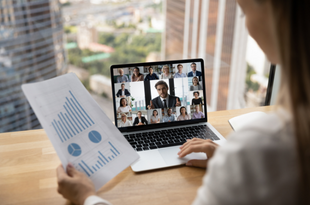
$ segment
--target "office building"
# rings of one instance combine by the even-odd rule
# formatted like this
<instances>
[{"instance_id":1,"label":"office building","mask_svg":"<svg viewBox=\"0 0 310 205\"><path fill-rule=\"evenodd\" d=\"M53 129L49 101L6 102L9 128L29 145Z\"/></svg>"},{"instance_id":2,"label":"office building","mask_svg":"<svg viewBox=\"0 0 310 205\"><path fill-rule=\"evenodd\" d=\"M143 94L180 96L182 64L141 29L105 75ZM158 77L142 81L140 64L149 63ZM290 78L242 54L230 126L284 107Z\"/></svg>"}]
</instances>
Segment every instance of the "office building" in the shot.
<instances>
[{"instance_id":1,"label":"office building","mask_svg":"<svg viewBox=\"0 0 310 205\"><path fill-rule=\"evenodd\" d=\"M245 27L244 18L240 17L242 13L235 0L166 0L164 5L166 16L166 26L163 41L163 58L170 60L174 59L203 58L205 62L205 74L207 93L207 100L210 110L221 110L241 108L245 106L244 96L245 88L246 64L246 50L248 33Z\"/></svg>"},{"instance_id":2,"label":"office building","mask_svg":"<svg viewBox=\"0 0 310 205\"><path fill-rule=\"evenodd\" d=\"M0 132L6 132L30 129L40 128L40 124L28 103L21 89L22 83L29 83L43 80L55 77L60 74L65 73L65 55L63 45L63 33L61 9L60 4L58 0L1 0L0 3Z\"/></svg>"}]
</instances>

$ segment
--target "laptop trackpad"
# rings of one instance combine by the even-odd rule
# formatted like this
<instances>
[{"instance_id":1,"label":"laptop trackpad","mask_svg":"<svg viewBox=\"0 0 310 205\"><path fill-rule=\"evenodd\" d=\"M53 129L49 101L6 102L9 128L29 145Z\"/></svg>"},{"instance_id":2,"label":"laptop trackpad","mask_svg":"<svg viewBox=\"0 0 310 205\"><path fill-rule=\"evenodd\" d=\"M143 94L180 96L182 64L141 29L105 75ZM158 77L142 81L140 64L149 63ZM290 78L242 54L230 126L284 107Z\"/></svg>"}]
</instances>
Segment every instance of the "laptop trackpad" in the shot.
<instances>
[{"instance_id":1,"label":"laptop trackpad","mask_svg":"<svg viewBox=\"0 0 310 205\"><path fill-rule=\"evenodd\" d=\"M177 165L184 164L188 161L192 159L207 159L206 154L202 153L192 153L183 158L179 158L177 154L180 151L179 146L175 146L177 147L172 147L161 149L158 150L167 165L171 166L172 165Z\"/></svg>"}]
</instances>

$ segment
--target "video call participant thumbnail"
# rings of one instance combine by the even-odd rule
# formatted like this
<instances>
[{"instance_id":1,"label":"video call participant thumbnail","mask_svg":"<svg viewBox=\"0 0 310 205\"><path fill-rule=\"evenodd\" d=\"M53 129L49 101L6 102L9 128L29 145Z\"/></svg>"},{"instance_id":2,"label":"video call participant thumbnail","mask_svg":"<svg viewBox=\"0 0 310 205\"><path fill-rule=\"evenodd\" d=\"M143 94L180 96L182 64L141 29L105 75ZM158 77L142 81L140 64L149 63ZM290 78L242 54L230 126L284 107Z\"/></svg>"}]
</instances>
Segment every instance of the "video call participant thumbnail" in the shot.
<instances>
[{"instance_id":1,"label":"video call participant thumbnail","mask_svg":"<svg viewBox=\"0 0 310 205\"><path fill-rule=\"evenodd\" d=\"M132 123L127 119L127 115L124 113L122 113L121 118L121 120L118 125L120 127L125 127L132 126Z\"/></svg>"},{"instance_id":2,"label":"video call participant thumbnail","mask_svg":"<svg viewBox=\"0 0 310 205\"><path fill-rule=\"evenodd\" d=\"M148 122L144 116L142 116L142 112L140 111L138 111L137 116L134 121L133 125L136 126L144 125L148 125Z\"/></svg>"},{"instance_id":3,"label":"video call participant thumbnail","mask_svg":"<svg viewBox=\"0 0 310 205\"><path fill-rule=\"evenodd\" d=\"M117 110L117 113L128 112L132 111L131 110L131 107L129 106L126 98L121 98L120 103L120 105Z\"/></svg>"},{"instance_id":4,"label":"video call participant thumbnail","mask_svg":"<svg viewBox=\"0 0 310 205\"><path fill-rule=\"evenodd\" d=\"M129 82L129 80L127 76L125 75L124 74L124 70L122 69L117 70L119 71L120 76L117 77L117 83L120 83Z\"/></svg>"},{"instance_id":5,"label":"video call participant thumbnail","mask_svg":"<svg viewBox=\"0 0 310 205\"><path fill-rule=\"evenodd\" d=\"M123 82L121 85L121 89L119 89L116 95L118 97L126 97L130 96L130 92L126 89L125 90L125 85Z\"/></svg>"},{"instance_id":6,"label":"video call participant thumbnail","mask_svg":"<svg viewBox=\"0 0 310 205\"><path fill-rule=\"evenodd\" d=\"M161 79L168 79L173 78L173 76L169 71L169 66L168 65L164 65L162 68L162 72L164 72L160 75Z\"/></svg>"},{"instance_id":7,"label":"video call participant thumbnail","mask_svg":"<svg viewBox=\"0 0 310 205\"><path fill-rule=\"evenodd\" d=\"M131 81L133 82L144 81L144 75L140 73L140 69L137 67L136 66L133 70L133 75L131 77Z\"/></svg>"},{"instance_id":8,"label":"video call participant thumbnail","mask_svg":"<svg viewBox=\"0 0 310 205\"><path fill-rule=\"evenodd\" d=\"M190 91L201 90L202 90L202 86L199 84L199 80L197 76L196 76L192 78L192 85L190 87Z\"/></svg>"},{"instance_id":9,"label":"video call participant thumbnail","mask_svg":"<svg viewBox=\"0 0 310 205\"><path fill-rule=\"evenodd\" d=\"M176 115L172 114L172 109L170 108L168 108L167 113L168 114L163 117L163 122L174 122L175 120L175 116Z\"/></svg>"},{"instance_id":10,"label":"video call participant thumbnail","mask_svg":"<svg viewBox=\"0 0 310 205\"><path fill-rule=\"evenodd\" d=\"M151 121L151 125L152 124L160 123L160 116L158 115L158 111L157 110L153 110L153 113L150 120Z\"/></svg>"},{"instance_id":11,"label":"video call participant thumbnail","mask_svg":"<svg viewBox=\"0 0 310 205\"><path fill-rule=\"evenodd\" d=\"M153 72L153 68L151 66L147 69L149 70L149 74L147 74L144 80L144 81L151 80L158 80L159 78L156 73Z\"/></svg>"},{"instance_id":12,"label":"video call participant thumbnail","mask_svg":"<svg viewBox=\"0 0 310 205\"><path fill-rule=\"evenodd\" d=\"M201 72L196 70L196 63L192 63L191 66L192 71L188 73L188 77L202 76L202 73Z\"/></svg>"},{"instance_id":13,"label":"video call participant thumbnail","mask_svg":"<svg viewBox=\"0 0 310 205\"><path fill-rule=\"evenodd\" d=\"M155 98L150 101L150 105L148 105L148 109L162 108L175 107L181 106L181 103L179 97L173 96L168 94L168 84L164 81L160 80L162 81L158 81L155 85L155 87L157 91L159 96Z\"/></svg>"},{"instance_id":14,"label":"video call participant thumbnail","mask_svg":"<svg viewBox=\"0 0 310 205\"><path fill-rule=\"evenodd\" d=\"M191 118L189 114L188 114L186 109L183 105L180 109L180 114L177 119L179 121L190 120Z\"/></svg>"},{"instance_id":15,"label":"video call participant thumbnail","mask_svg":"<svg viewBox=\"0 0 310 205\"><path fill-rule=\"evenodd\" d=\"M200 119L205 117L204 113L200 111L199 110L199 105L196 105L195 108L195 113L194 111L192 119Z\"/></svg>"},{"instance_id":16,"label":"video call participant thumbnail","mask_svg":"<svg viewBox=\"0 0 310 205\"><path fill-rule=\"evenodd\" d=\"M194 98L192 99L192 103L190 104L194 105L197 105L202 104L202 100L199 96L199 92L197 91L195 92L193 92Z\"/></svg>"},{"instance_id":17,"label":"video call participant thumbnail","mask_svg":"<svg viewBox=\"0 0 310 205\"><path fill-rule=\"evenodd\" d=\"M178 71L179 72L175 73L174 78L186 78L187 77L185 73L182 73L183 67L183 65L182 64L178 64L177 67Z\"/></svg>"}]
</instances>

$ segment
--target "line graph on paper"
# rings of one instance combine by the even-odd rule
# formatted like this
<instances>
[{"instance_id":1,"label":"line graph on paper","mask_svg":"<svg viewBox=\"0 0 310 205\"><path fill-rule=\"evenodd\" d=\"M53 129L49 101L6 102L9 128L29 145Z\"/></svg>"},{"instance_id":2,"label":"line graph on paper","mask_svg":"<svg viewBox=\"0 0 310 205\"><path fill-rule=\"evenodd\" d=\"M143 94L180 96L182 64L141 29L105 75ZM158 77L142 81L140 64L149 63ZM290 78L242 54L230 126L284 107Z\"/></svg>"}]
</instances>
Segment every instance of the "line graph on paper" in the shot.
<instances>
[{"instance_id":1,"label":"line graph on paper","mask_svg":"<svg viewBox=\"0 0 310 205\"><path fill-rule=\"evenodd\" d=\"M54 129L55 133L61 142L63 143L93 127L95 124L94 120L84 107L81 101L73 91L70 87L66 86L68 87L57 89L59 90L43 95L39 96L35 98L46 119L50 122L50 126Z\"/></svg>"}]
</instances>

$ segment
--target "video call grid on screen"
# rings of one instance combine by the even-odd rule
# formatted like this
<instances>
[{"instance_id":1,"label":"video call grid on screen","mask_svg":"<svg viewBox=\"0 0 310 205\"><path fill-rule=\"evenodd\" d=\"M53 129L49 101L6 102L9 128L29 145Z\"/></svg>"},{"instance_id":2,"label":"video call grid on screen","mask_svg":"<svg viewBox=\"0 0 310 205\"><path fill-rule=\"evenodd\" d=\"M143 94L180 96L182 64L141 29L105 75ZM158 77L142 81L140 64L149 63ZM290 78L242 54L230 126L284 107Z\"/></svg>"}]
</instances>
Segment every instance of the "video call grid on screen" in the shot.
<instances>
[{"instance_id":1,"label":"video call grid on screen","mask_svg":"<svg viewBox=\"0 0 310 205\"><path fill-rule=\"evenodd\" d=\"M203 61L200 59L193 59L191 60L170 61L162 62L145 63L122 65L115 65L111 67L112 81L114 98L115 120L117 127L123 129L154 126L165 125L169 123L174 124L179 124L183 121L191 122L206 121L206 102L204 88L204 78ZM162 101L166 98L166 102Z\"/></svg>"}]
</instances>

